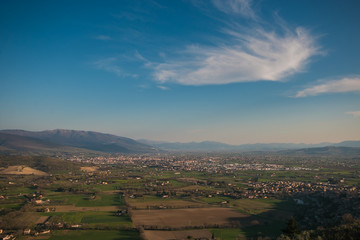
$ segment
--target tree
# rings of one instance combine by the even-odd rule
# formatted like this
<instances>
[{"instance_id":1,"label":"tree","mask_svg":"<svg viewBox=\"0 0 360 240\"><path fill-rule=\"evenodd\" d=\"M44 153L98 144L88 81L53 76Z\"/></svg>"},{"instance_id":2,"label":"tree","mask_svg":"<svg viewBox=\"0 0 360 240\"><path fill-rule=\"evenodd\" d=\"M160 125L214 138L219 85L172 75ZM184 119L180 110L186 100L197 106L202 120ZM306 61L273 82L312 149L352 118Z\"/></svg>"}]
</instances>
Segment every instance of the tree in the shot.
<instances>
[{"instance_id":1,"label":"tree","mask_svg":"<svg viewBox=\"0 0 360 240\"><path fill-rule=\"evenodd\" d=\"M285 229L283 229L283 233L288 236L292 238L296 235L294 234L299 234L299 228L296 221L293 216L289 219L289 220Z\"/></svg>"}]
</instances>

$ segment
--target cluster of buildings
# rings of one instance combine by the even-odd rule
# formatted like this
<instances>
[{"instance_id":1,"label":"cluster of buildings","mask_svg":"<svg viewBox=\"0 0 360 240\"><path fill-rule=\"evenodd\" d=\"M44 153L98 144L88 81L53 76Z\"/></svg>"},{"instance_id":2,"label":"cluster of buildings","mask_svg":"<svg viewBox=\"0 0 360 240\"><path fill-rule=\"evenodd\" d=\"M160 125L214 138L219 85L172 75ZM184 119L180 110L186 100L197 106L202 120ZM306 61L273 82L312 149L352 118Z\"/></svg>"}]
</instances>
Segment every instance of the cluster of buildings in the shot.
<instances>
[{"instance_id":1,"label":"cluster of buildings","mask_svg":"<svg viewBox=\"0 0 360 240\"><path fill-rule=\"evenodd\" d=\"M262 171L304 171L319 170L317 169L311 169L306 167L292 166L285 166L281 164L273 164L265 163L251 162L252 158L240 155L237 159L232 156L209 156L206 154L185 154L181 155L163 154L148 154L140 155L134 154L136 155L108 155L91 157L87 157L80 155L70 157L68 160L85 163L98 164L107 164L128 165L141 168L157 168L169 171L193 171L214 173L218 173L236 171L259 170Z\"/></svg>"},{"instance_id":2,"label":"cluster of buildings","mask_svg":"<svg viewBox=\"0 0 360 240\"><path fill-rule=\"evenodd\" d=\"M331 192L339 192L358 193L359 189L354 186L346 186L335 184L316 182L309 183L305 182L280 181L279 181L275 182L271 182L251 183L247 184L249 185L249 189L242 193L242 198L248 198L252 199L257 198L262 198L275 197L281 195L288 196L292 196L298 193L305 193L324 192L322 193Z\"/></svg>"},{"instance_id":3,"label":"cluster of buildings","mask_svg":"<svg viewBox=\"0 0 360 240\"><path fill-rule=\"evenodd\" d=\"M302 167L294 166L290 167L286 167L283 165L276 164L258 163L249 163L245 164L237 163L228 163L230 164L225 164L223 167L227 170L236 170L245 171L250 170L269 171L298 171L302 170L309 171L314 170L318 171L318 169L313 169Z\"/></svg>"}]
</instances>

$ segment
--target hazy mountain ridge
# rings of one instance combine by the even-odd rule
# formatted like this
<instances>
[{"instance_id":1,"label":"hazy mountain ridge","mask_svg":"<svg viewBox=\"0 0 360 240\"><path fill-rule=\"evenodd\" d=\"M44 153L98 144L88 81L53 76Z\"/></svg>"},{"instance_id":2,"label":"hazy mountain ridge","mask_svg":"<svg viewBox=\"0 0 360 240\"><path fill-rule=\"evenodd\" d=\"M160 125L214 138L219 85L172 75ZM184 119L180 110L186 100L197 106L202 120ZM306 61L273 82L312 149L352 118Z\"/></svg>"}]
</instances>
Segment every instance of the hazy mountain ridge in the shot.
<instances>
[{"instance_id":1,"label":"hazy mountain ridge","mask_svg":"<svg viewBox=\"0 0 360 240\"><path fill-rule=\"evenodd\" d=\"M250 151L280 151L287 150L306 149L326 147L350 147L355 148L360 147L360 141L346 141L338 143L330 143L326 142L317 144L293 143L261 143L251 144L233 145L217 142L212 141L194 142L183 143L177 142L165 142L155 141L140 139L139 142L143 142L163 150L174 151L207 151L211 152L218 151L237 151L241 152Z\"/></svg>"},{"instance_id":2,"label":"hazy mountain ridge","mask_svg":"<svg viewBox=\"0 0 360 240\"><path fill-rule=\"evenodd\" d=\"M332 146L326 146L328 147L310 148L301 149L289 150L279 151L280 154L288 155L301 156L355 156L359 157L360 155L360 148L358 147L352 147Z\"/></svg>"},{"instance_id":3,"label":"hazy mountain ridge","mask_svg":"<svg viewBox=\"0 0 360 240\"><path fill-rule=\"evenodd\" d=\"M258 151L277 152L289 154L319 154L322 152L324 154L338 154L347 152L357 154L357 150L349 148L360 148L360 141L346 141L338 143L301 144L293 143L260 143L254 144L232 145L213 141L193 142L186 143L154 141L142 139L136 141L129 138L108 134L90 131L85 131L57 129L55 130L48 130L36 132L21 130L0 130L0 151L4 152L8 151L37 152L66 152L70 153L81 152L129 153L147 153L156 152L160 150L167 151L192 152L254 152ZM328 148L323 150L314 148Z\"/></svg>"},{"instance_id":4,"label":"hazy mountain ridge","mask_svg":"<svg viewBox=\"0 0 360 240\"><path fill-rule=\"evenodd\" d=\"M153 152L157 150L154 147L138 142L132 139L113 135L96 132L88 131L67 130L59 129L54 130L48 130L36 132L21 130L1 130L0 133L28 138L28 143L24 146L33 145L39 141L44 144L55 144L53 148L62 147L71 147L80 148L93 151L116 153L132 153ZM25 139L18 139L21 143ZM35 143L29 143L30 139Z\"/></svg>"}]
</instances>

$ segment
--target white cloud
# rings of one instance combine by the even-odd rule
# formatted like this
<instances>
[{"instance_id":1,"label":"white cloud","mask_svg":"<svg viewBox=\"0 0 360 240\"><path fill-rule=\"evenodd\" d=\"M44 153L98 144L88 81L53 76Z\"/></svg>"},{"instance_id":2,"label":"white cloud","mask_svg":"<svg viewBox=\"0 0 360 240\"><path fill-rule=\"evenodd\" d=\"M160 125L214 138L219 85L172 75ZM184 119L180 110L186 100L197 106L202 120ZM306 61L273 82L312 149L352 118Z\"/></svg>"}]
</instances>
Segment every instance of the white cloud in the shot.
<instances>
[{"instance_id":1,"label":"white cloud","mask_svg":"<svg viewBox=\"0 0 360 240\"><path fill-rule=\"evenodd\" d=\"M353 116L354 117L360 117L360 110L358 111L345 112L347 113L345 114L349 114Z\"/></svg>"},{"instance_id":2,"label":"white cloud","mask_svg":"<svg viewBox=\"0 0 360 240\"><path fill-rule=\"evenodd\" d=\"M360 76L357 76L353 77L346 77L341 79L335 80L327 81L323 83L313 86L307 88L298 92L297 93L295 97L300 97L313 96L326 93L334 93L355 92L360 92Z\"/></svg>"},{"instance_id":3,"label":"white cloud","mask_svg":"<svg viewBox=\"0 0 360 240\"><path fill-rule=\"evenodd\" d=\"M228 37L232 37L233 43L216 47L196 47L188 48L186 52L186 59L174 60L159 64L155 68L155 80L162 83L169 82L174 82L179 84L188 85L223 84L242 82L248 82L264 80L269 81L280 81L287 77L303 70L311 57L319 53L318 48L313 37L303 28L298 28L294 31L285 28L282 35L258 28L254 30L244 33L232 31L227 31Z\"/></svg>"},{"instance_id":4,"label":"white cloud","mask_svg":"<svg viewBox=\"0 0 360 240\"><path fill-rule=\"evenodd\" d=\"M250 0L212 0L213 5L219 10L227 14L238 14L244 17L253 19L257 18L253 11L251 7L252 1Z\"/></svg>"}]
</instances>

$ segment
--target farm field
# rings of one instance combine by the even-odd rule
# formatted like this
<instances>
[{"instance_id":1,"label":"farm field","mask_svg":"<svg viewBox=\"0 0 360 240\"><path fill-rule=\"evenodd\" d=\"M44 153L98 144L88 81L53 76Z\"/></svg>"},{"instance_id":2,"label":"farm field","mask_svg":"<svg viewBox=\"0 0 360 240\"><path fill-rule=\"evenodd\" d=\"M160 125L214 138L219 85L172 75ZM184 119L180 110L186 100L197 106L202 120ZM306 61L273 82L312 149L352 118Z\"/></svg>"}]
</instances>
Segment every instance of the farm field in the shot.
<instances>
[{"instance_id":1,"label":"farm field","mask_svg":"<svg viewBox=\"0 0 360 240\"><path fill-rule=\"evenodd\" d=\"M294 203L286 201L281 200L259 199L239 199L235 200L231 200L229 204L233 208L248 214L255 215L275 210L275 212L279 214L280 212L285 213L283 212L287 212L291 215L294 209L295 205Z\"/></svg>"},{"instance_id":2,"label":"farm field","mask_svg":"<svg viewBox=\"0 0 360 240\"><path fill-rule=\"evenodd\" d=\"M148 230L144 231L144 235L146 239L157 240L180 239L189 239L189 237L191 237L197 239L203 238L204 239L211 239L212 235L213 234L209 231L205 229L206 230L195 230L175 231L164 231Z\"/></svg>"},{"instance_id":3,"label":"farm field","mask_svg":"<svg viewBox=\"0 0 360 240\"><path fill-rule=\"evenodd\" d=\"M220 229L209 229L210 232L217 238L221 240L227 240L242 239L246 239L245 233L242 230L238 229L224 229L218 228ZM255 234L254 236L256 236Z\"/></svg>"},{"instance_id":4,"label":"farm field","mask_svg":"<svg viewBox=\"0 0 360 240\"><path fill-rule=\"evenodd\" d=\"M136 231L131 230L127 231L123 230L124 231L116 231L100 230L102 231L96 230L64 230L62 231L57 231L53 233L49 240L77 240L81 239L92 240L99 240L97 239L106 240L117 240L121 239L134 240L139 240L141 239L139 233Z\"/></svg>"},{"instance_id":5,"label":"farm field","mask_svg":"<svg viewBox=\"0 0 360 240\"><path fill-rule=\"evenodd\" d=\"M37 213L31 212L13 212L7 216L0 216L0 225L1 227L5 226L5 222L8 227L19 228L24 229L28 227L34 226L38 223L42 223L43 221L47 219L47 217L41 216Z\"/></svg>"},{"instance_id":6,"label":"farm field","mask_svg":"<svg viewBox=\"0 0 360 240\"><path fill-rule=\"evenodd\" d=\"M119 207L117 206L109 206L91 207L77 207L73 205L56 205L52 206L49 207L55 207L55 212L78 212L97 211L115 211L119 209Z\"/></svg>"},{"instance_id":7,"label":"farm field","mask_svg":"<svg viewBox=\"0 0 360 240\"><path fill-rule=\"evenodd\" d=\"M328 202L346 203L343 210L329 209L337 211L336 215L342 217L351 210L345 208L350 201L353 206L360 206L356 193L357 186L348 187L345 182L355 178L360 171L351 169L347 172L334 171L335 175L331 175L330 170L316 171L307 174L302 182L291 181L291 174L285 171L273 172L251 170L226 174L221 172L214 174L190 171L163 171L159 168L144 168L140 165L125 169L111 165L100 165L96 171L91 167L85 171L75 173L47 175L42 176L16 174L4 175L0 177L1 196L0 201L0 225L4 232L0 237L10 233L16 233L16 238L29 240L46 239L139 239L150 240L210 238L214 237L219 240L250 239L277 239L282 233L292 216L299 216L304 208L311 208L303 218L299 218L300 224L308 224L304 220L312 217L314 212L326 219L318 209L317 202L324 204ZM309 206L298 205L294 198L304 200ZM280 184L270 179L278 179L283 176L287 178ZM311 182L307 179L312 174L313 178L323 182ZM24 229L31 229L31 234L23 235ZM301 173L294 172L298 181ZM277 192L269 194L272 190L278 188ZM321 190L327 188L326 192ZM317 224L313 218L313 223Z\"/></svg>"},{"instance_id":8,"label":"farm field","mask_svg":"<svg viewBox=\"0 0 360 240\"><path fill-rule=\"evenodd\" d=\"M184 200L177 198L164 198L153 196L144 196L134 199L129 198L128 197L127 202L132 208L137 209L159 208L178 208L199 207L204 207L207 205L198 202L192 201L185 199Z\"/></svg>"},{"instance_id":9,"label":"farm field","mask_svg":"<svg viewBox=\"0 0 360 240\"><path fill-rule=\"evenodd\" d=\"M88 226L99 225L109 226L123 228L132 228L132 223L130 217L126 216L115 216L113 212L52 212L50 213L43 213L44 216L58 216L66 222L70 224L87 224Z\"/></svg>"},{"instance_id":10,"label":"farm field","mask_svg":"<svg viewBox=\"0 0 360 240\"><path fill-rule=\"evenodd\" d=\"M232 209L228 208L196 208L192 209L177 209L155 210L136 210L132 211L132 218L133 222L136 227L142 226L156 226L159 228L173 228L196 227L200 227L218 225L230 226L234 225L239 226L249 226L251 221L249 221L252 217Z\"/></svg>"},{"instance_id":11,"label":"farm field","mask_svg":"<svg viewBox=\"0 0 360 240\"><path fill-rule=\"evenodd\" d=\"M50 201L56 203L56 205L62 205L66 204L73 205L76 207L94 207L115 206L119 206L124 205L124 201L122 196L118 194L113 194L109 193L111 194L101 194L97 195L94 199L90 199L90 195L82 194L66 194L49 196Z\"/></svg>"}]
</instances>

